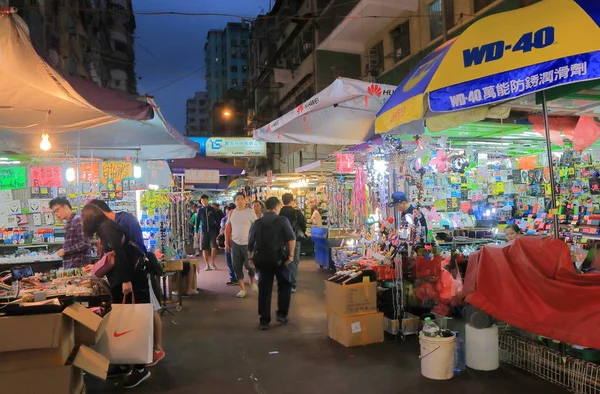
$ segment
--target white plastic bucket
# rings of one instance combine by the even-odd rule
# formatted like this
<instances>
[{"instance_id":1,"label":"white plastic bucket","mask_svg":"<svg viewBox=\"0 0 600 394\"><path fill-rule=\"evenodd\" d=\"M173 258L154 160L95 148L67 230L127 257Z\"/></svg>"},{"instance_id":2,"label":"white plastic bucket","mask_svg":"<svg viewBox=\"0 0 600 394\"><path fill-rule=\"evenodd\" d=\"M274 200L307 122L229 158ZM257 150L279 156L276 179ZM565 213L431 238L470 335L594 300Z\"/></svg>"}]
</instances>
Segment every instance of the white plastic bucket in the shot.
<instances>
[{"instance_id":1,"label":"white plastic bucket","mask_svg":"<svg viewBox=\"0 0 600 394\"><path fill-rule=\"evenodd\" d=\"M494 325L488 328L480 329L475 328L468 323L466 326L466 336L465 340L466 352L466 364L469 368L480 371L492 371L499 368L499 354L498 331L498 327Z\"/></svg>"},{"instance_id":2,"label":"white plastic bucket","mask_svg":"<svg viewBox=\"0 0 600 394\"><path fill-rule=\"evenodd\" d=\"M427 337L421 332L419 336L421 369L421 374L428 379L439 380L447 380L452 378L454 374L454 354L455 336L445 338Z\"/></svg>"}]
</instances>

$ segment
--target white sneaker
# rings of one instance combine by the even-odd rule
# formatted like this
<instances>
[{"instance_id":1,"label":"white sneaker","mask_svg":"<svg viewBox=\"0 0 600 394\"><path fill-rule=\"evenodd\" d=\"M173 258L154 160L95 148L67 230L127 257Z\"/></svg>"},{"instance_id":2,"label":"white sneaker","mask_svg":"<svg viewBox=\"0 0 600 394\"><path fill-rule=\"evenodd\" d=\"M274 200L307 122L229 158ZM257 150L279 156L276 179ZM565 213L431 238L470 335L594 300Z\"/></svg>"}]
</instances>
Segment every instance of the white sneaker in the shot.
<instances>
[{"instance_id":1,"label":"white sneaker","mask_svg":"<svg viewBox=\"0 0 600 394\"><path fill-rule=\"evenodd\" d=\"M215 264L212 264L211 270L212 269L213 270L217 270L217 268Z\"/></svg>"},{"instance_id":2,"label":"white sneaker","mask_svg":"<svg viewBox=\"0 0 600 394\"><path fill-rule=\"evenodd\" d=\"M203 270L207 271L211 271L213 269L209 266L208 266Z\"/></svg>"},{"instance_id":3,"label":"white sneaker","mask_svg":"<svg viewBox=\"0 0 600 394\"><path fill-rule=\"evenodd\" d=\"M247 295L248 294L244 291L242 290L235 296L238 298L245 298Z\"/></svg>"},{"instance_id":4,"label":"white sneaker","mask_svg":"<svg viewBox=\"0 0 600 394\"><path fill-rule=\"evenodd\" d=\"M253 282L255 283L252 283L252 290L257 293L258 293L259 289L257 283Z\"/></svg>"}]
</instances>

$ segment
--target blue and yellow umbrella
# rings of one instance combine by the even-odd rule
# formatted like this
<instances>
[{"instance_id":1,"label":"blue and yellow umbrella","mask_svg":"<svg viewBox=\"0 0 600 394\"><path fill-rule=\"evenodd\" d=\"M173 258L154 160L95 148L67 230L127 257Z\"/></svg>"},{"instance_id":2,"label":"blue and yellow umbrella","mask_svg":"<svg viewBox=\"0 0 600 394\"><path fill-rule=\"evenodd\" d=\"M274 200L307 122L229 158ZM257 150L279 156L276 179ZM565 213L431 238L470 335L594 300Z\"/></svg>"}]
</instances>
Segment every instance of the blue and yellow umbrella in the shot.
<instances>
[{"instance_id":1,"label":"blue and yellow umbrella","mask_svg":"<svg viewBox=\"0 0 600 394\"><path fill-rule=\"evenodd\" d=\"M445 122L432 122L448 117L451 124L456 121L456 111L466 114L466 122L478 119L469 118L469 112L482 119L489 116L494 104L558 86L596 79L600 79L600 0L544 0L539 3L520 9L488 16L475 22L456 38L445 43L429 54L405 79L379 112L376 121L376 132L383 133L417 120L425 119L430 130L430 122L440 126Z\"/></svg>"}]
</instances>

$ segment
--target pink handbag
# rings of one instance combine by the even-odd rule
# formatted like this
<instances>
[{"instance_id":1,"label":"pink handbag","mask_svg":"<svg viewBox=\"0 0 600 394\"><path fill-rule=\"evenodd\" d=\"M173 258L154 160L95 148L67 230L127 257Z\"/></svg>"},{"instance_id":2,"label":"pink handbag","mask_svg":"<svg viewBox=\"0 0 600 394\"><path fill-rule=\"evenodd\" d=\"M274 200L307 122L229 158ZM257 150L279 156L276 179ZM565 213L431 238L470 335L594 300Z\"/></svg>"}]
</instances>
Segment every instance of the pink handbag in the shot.
<instances>
[{"instance_id":1,"label":"pink handbag","mask_svg":"<svg viewBox=\"0 0 600 394\"><path fill-rule=\"evenodd\" d=\"M92 275L98 277L96 278L101 278L105 276L110 270L112 270L115 264L115 256L113 251L106 253L101 257L99 261L95 263L91 271Z\"/></svg>"}]
</instances>

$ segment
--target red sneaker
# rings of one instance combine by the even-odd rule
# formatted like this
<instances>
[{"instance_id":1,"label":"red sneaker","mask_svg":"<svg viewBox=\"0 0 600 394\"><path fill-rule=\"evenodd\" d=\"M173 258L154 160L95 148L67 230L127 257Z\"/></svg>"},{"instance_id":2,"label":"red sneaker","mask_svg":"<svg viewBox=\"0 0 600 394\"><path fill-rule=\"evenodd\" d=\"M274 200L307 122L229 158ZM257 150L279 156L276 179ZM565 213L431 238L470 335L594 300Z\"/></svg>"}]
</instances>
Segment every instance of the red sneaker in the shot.
<instances>
[{"instance_id":1,"label":"red sneaker","mask_svg":"<svg viewBox=\"0 0 600 394\"><path fill-rule=\"evenodd\" d=\"M159 350L161 351L153 351L153 358L152 362L146 365L146 367L150 367L154 366L165 357L166 354L165 354L164 350Z\"/></svg>"}]
</instances>

